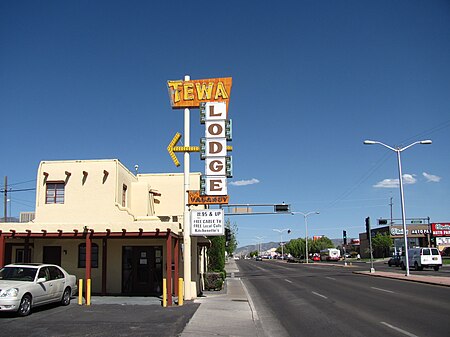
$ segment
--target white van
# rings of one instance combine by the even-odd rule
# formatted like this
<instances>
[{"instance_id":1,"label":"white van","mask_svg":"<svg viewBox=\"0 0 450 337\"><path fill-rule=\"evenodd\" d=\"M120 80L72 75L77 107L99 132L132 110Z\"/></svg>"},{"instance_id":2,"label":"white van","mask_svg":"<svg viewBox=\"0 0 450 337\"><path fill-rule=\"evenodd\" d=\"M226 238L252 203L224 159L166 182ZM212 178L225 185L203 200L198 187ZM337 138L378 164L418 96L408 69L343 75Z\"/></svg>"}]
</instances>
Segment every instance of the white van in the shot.
<instances>
[{"instance_id":1,"label":"white van","mask_svg":"<svg viewBox=\"0 0 450 337\"><path fill-rule=\"evenodd\" d=\"M414 248L408 249L408 253L409 267L412 268L414 267L415 270L423 270L423 268L433 268L437 272L442 265L442 258L437 248L432 248L420 247L418 248ZM401 267L404 271L406 269L405 256L402 256Z\"/></svg>"}]
</instances>

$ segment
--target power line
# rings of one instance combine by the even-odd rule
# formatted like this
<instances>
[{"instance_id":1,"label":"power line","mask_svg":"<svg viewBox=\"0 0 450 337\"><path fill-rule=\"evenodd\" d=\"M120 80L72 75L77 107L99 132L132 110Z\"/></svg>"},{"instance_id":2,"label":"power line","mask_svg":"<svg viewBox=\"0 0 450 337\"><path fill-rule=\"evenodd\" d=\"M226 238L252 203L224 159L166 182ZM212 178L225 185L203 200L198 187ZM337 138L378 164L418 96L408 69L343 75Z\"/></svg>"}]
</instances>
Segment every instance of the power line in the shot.
<instances>
[{"instance_id":1,"label":"power line","mask_svg":"<svg viewBox=\"0 0 450 337\"><path fill-rule=\"evenodd\" d=\"M345 191L341 194L333 201L328 205L321 211L325 211L328 209L330 209L339 202L346 198L347 196L351 195L356 188L357 188L370 178L386 161L391 154L392 153L388 152L381 157L369 171L361 176L352 187ZM421 137L430 135L449 127L450 127L450 120L445 121L445 122L423 131L415 135L405 139L400 142L403 143L420 138Z\"/></svg>"},{"instance_id":2,"label":"power line","mask_svg":"<svg viewBox=\"0 0 450 337\"><path fill-rule=\"evenodd\" d=\"M12 186L19 185L28 183L32 182L36 182L36 179L32 179L34 180L23 181L25 182L12 183L12 184L10 183L7 185Z\"/></svg>"},{"instance_id":3,"label":"power line","mask_svg":"<svg viewBox=\"0 0 450 337\"><path fill-rule=\"evenodd\" d=\"M391 153L385 153L372 167L369 171L365 173L358 179L354 185L347 190L342 193L334 200L327 205L324 209L325 212L327 209L331 209L334 206L339 202L347 197L357 188L370 178L378 169L380 167L386 162L390 154Z\"/></svg>"},{"instance_id":4,"label":"power line","mask_svg":"<svg viewBox=\"0 0 450 337\"><path fill-rule=\"evenodd\" d=\"M26 189L17 189L15 190L11 189L7 189L6 192L9 193L14 192L18 192L29 191L36 190L36 188L30 188ZM3 189L0 190L1 193L4 193L5 191L4 187Z\"/></svg>"},{"instance_id":5,"label":"power line","mask_svg":"<svg viewBox=\"0 0 450 337\"><path fill-rule=\"evenodd\" d=\"M444 129L450 127L450 120L445 121L445 122L428 129L417 134L413 136L408 138L401 141L401 143L405 143L411 141L416 140L424 136L428 136Z\"/></svg>"}]
</instances>

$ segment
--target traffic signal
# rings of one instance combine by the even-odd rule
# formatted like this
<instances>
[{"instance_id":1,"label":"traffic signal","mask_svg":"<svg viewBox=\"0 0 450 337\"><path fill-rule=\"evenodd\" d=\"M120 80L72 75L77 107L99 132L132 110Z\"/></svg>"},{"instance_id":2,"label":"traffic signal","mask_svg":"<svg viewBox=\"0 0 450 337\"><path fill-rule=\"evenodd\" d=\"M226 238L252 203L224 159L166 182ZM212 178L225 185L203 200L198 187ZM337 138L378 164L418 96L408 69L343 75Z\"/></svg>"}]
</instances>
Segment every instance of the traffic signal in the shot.
<instances>
[{"instance_id":1,"label":"traffic signal","mask_svg":"<svg viewBox=\"0 0 450 337\"><path fill-rule=\"evenodd\" d=\"M289 235L291 232L291 230L289 228L287 232Z\"/></svg>"},{"instance_id":2,"label":"traffic signal","mask_svg":"<svg viewBox=\"0 0 450 337\"><path fill-rule=\"evenodd\" d=\"M367 217L365 220L366 231L367 239L369 240L371 230L370 225L370 217Z\"/></svg>"},{"instance_id":3,"label":"traffic signal","mask_svg":"<svg viewBox=\"0 0 450 337\"><path fill-rule=\"evenodd\" d=\"M284 204L285 203L281 204L278 204L274 205L274 210L276 213L279 212L286 213L290 212L290 205Z\"/></svg>"},{"instance_id":4,"label":"traffic signal","mask_svg":"<svg viewBox=\"0 0 450 337\"><path fill-rule=\"evenodd\" d=\"M346 230L343 230L343 244L346 245L347 245L347 235Z\"/></svg>"},{"instance_id":5,"label":"traffic signal","mask_svg":"<svg viewBox=\"0 0 450 337\"><path fill-rule=\"evenodd\" d=\"M225 234L226 242L232 241L231 240L231 230L229 228L225 228Z\"/></svg>"},{"instance_id":6,"label":"traffic signal","mask_svg":"<svg viewBox=\"0 0 450 337\"><path fill-rule=\"evenodd\" d=\"M378 219L378 225L385 225L389 222L388 221L387 219Z\"/></svg>"}]
</instances>

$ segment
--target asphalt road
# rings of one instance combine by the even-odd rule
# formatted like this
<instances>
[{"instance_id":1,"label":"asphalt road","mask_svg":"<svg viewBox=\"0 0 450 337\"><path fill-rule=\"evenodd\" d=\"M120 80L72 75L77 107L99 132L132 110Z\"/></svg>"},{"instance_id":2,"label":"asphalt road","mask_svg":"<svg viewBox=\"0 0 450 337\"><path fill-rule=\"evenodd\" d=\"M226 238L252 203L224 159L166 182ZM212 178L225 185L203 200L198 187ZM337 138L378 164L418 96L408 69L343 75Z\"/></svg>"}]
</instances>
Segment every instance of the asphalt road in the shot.
<instances>
[{"instance_id":1,"label":"asphalt road","mask_svg":"<svg viewBox=\"0 0 450 337\"><path fill-rule=\"evenodd\" d=\"M278 261L269 261L239 260L238 265L240 272L237 276L241 277L250 295L257 312L260 324L268 336L334 336L435 336L448 335L448 328L450 288L361 275L352 274L353 268L346 268L314 264L290 264Z\"/></svg>"}]
</instances>

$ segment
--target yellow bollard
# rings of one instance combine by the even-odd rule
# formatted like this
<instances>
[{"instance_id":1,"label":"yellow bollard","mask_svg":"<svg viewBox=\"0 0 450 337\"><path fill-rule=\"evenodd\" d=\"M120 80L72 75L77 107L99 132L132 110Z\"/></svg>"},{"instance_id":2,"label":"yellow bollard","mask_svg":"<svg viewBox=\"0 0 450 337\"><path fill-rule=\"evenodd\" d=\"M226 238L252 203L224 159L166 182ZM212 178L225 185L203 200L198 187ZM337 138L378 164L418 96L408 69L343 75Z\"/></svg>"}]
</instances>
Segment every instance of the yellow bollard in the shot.
<instances>
[{"instance_id":1,"label":"yellow bollard","mask_svg":"<svg viewBox=\"0 0 450 337\"><path fill-rule=\"evenodd\" d=\"M91 279L87 279L86 296L86 305L89 306L91 305Z\"/></svg>"},{"instance_id":2,"label":"yellow bollard","mask_svg":"<svg viewBox=\"0 0 450 337\"><path fill-rule=\"evenodd\" d=\"M78 304L81 305L83 304L83 279L79 279L78 294Z\"/></svg>"},{"instance_id":3,"label":"yellow bollard","mask_svg":"<svg viewBox=\"0 0 450 337\"><path fill-rule=\"evenodd\" d=\"M183 290L183 278L179 278L179 284L178 288L179 292L178 297L178 305L181 306L183 305L183 295L184 297Z\"/></svg>"},{"instance_id":4,"label":"yellow bollard","mask_svg":"<svg viewBox=\"0 0 450 337\"><path fill-rule=\"evenodd\" d=\"M166 287L167 289L166 283L167 281L164 277L163 279L163 307L166 307L167 305L167 291Z\"/></svg>"}]
</instances>

